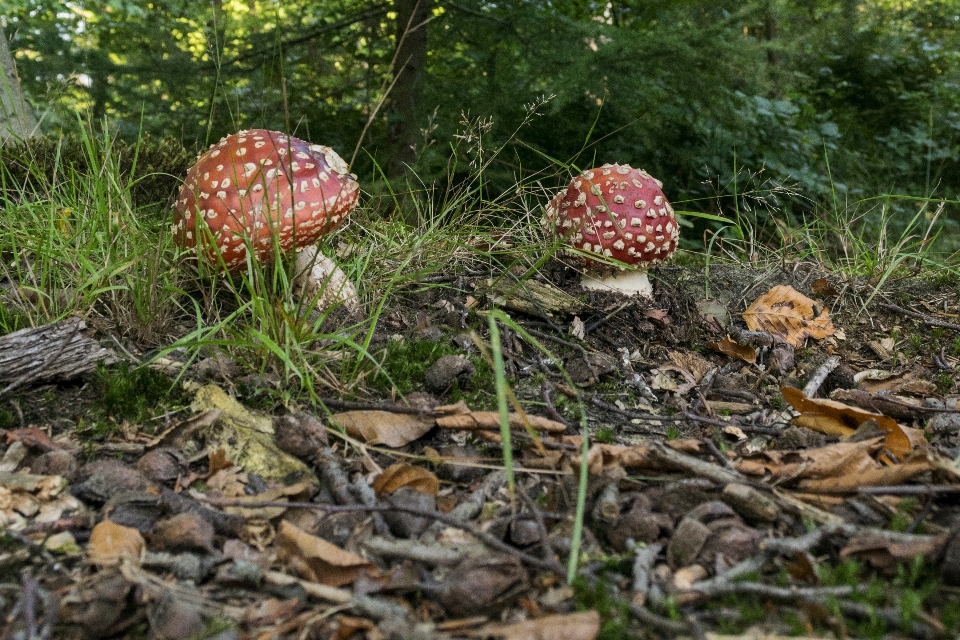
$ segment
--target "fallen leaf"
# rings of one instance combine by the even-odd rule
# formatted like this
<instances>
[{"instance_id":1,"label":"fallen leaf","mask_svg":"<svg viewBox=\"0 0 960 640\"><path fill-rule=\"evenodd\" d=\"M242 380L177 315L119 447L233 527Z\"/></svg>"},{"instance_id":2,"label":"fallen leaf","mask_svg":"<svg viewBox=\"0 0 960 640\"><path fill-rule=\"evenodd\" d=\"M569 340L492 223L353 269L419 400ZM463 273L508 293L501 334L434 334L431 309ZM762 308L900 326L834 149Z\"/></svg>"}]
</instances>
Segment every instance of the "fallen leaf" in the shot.
<instances>
[{"instance_id":1,"label":"fallen leaf","mask_svg":"<svg viewBox=\"0 0 960 640\"><path fill-rule=\"evenodd\" d=\"M398 448L418 439L427 433L434 425L430 422L421 420L413 415L374 410L363 410L361 411L350 411L333 414L330 419L344 428L348 434L363 441L367 444L376 445L382 445L393 448Z\"/></svg>"},{"instance_id":2,"label":"fallen leaf","mask_svg":"<svg viewBox=\"0 0 960 640\"><path fill-rule=\"evenodd\" d=\"M474 411L469 413L442 417L435 419L438 427L468 430L499 430L500 426L499 413L490 411ZM526 420L530 427L535 430L556 433L566 432L566 426L559 422L531 414L526 414ZM520 414L511 412L509 416L509 424L511 428L517 430L527 428L524 419Z\"/></svg>"},{"instance_id":3,"label":"fallen leaf","mask_svg":"<svg viewBox=\"0 0 960 640\"><path fill-rule=\"evenodd\" d=\"M387 468L376 479L372 485L377 495L391 494L402 487L407 487L424 494L436 496L439 489L439 481L435 475L424 468L404 463L398 463Z\"/></svg>"},{"instance_id":4,"label":"fallen leaf","mask_svg":"<svg viewBox=\"0 0 960 640\"><path fill-rule=\"evenodd\" d=\"M815 429L829 435L851 436L866 420L876 420L878 428L886 434L885 445L889 451L901 459L908 455L920 441L915 434L908 435L893 418L832 400L807 398L800 390L789 387L782 387L781 392L794 409L801 413L800 417L794 419L793 423Z\"/></svg>"},{"instance_id":5,"label":"fallen leaf","mask_svg":"<svg viewBox=\"0 0 960 640\"><path fill-rule=\"evenodd\" d=\"M724 304L718 301L705 299L697 302L696 305L700 314L707 322L714 321L720 325L725 326L729 324L730 318L729 312Z\"/></svg>"},{"instance_id":6,"label":"fallen leaf","mask_svg":"<svg viewBox=\"0 0 960 640\"><path fill-rule=\"evenodd\" d=\"M872 566L883 569L891 569L901 564L913 561L918 556L923 556L930 559L940 554L947 536L917 536L912 539L891 539L869 534L861 534L850 539L847 544L840 552L840 558L845 559L852 556L867 560Z\"/></svg>"},{"instance_id":7,"label":"fallen leaf","mask_svg":"<svg viewBox=\"0 0 960 640\"><path fill-rule=\"evenodd\" d=\"M91 532L87 547L92 562L101 565L116 565L123 559L128 559L139 563L145 542L140 532L136 529L120 525L108 520L104 520L96 525Z\"/></svg>"},{"instance_id":8,"label":"fallen leaf","mask_svg":"<svg viewBox=\"0 0 960 640\"><path fill-rule=\"evenodd\" d=\"M720 352L748 363L752 364L756 364L757 355L756 351L753 347L742 345L731 339L729 335L718 342L709 342L707 346Z\"/></svg>"},{"instance_id":9,"label":"fallen leaf","mask_svg":"<svg viewBox=\"0 0 960 640\"><path fill-rule=\"evenodd\" d=\"M585 326L582 320L578 316L574 316L571 324L570 333L571 336L582 340L585 336Z\"/></svg>"},{"instance_id":10,"label":"fallen leaf","mask_svg":"<svg viewBox=\"0 0 960 640\"><path fill-rule=\"evenodd\" d=\"M233 463L227 459L226 453L224 449L220 448L210 453L208 457L208 474L212 475L218 471L232 467Z\"/></svg>"},{"instance_id":11,"label":"fallen leaf","mask_svg":"<svg viewBox=\"0 0 960 640\"><path fill-rule=\"evenodd\" d=\"M318 537L307 533L286 521L282 521L277 536L277 542L284 560L298 573L308 580L335 587L350 584L363 572L373 570L373 565L361 557L338 547Z\"/></svg>"},{"instance_id":12,"label":"fallen leaf","mask_svg":"<svg viewBox=\"0 0 960 640\"><path fill-rule=\"evenodd\" d=\"M546 616L533 620L529 620L512 624L492 624L482 627L479 631L480 637L491 637L503 640L593 640L599 634L600 626L600 616L598 612L593 610L576 613Z\"/></svg>"},{"instance_id":13,"label":"fallen leaf","mask_svg":"<svg viewBox=\"0 0 960 640\"><path fill-rule=\"evenodd\" d=\"M668 325L671 324L671 319L667 311L658 309L648 309L644 311L644 316L650 319L658 322L664 325Z\"/></svg>"},{"instance_id":14,"label":"fallen leaf","mask_svg":"<svg viewBox=\"0 0 960 640\"><path fill-rule=\"evenodd\" d=\"M835 330L826 308L817 316L814 309L814 301L804 296L786 284L774 287L758 298L741 314L751 331L762 330L779 336L793 346L798 347L808 338L821 339L834 334Z\"/></svg>"},{"instance_id":15,"label":"fallen leaf","mask_svg":"<svg viewBox=\"0 0 960 640\"><path fill-rule=\"evenodd\" d=\"M811 292L816 295L822 296L835 297L841 295L830 283L826 278L818 278L811 283Z\"/></svg>"},{"instance_id":16,"label":"fallen leaf","mask_svg":"<svg viewBox=\"0 0 960 640\"><path fill-rule=\"evenodd\" d=\"M691 374L694 382L700 383L708 372L716 367L713 363L694 352L690 351L676 351L672 350L666 355L673 365Z\"/></svg>"}]
</instances>

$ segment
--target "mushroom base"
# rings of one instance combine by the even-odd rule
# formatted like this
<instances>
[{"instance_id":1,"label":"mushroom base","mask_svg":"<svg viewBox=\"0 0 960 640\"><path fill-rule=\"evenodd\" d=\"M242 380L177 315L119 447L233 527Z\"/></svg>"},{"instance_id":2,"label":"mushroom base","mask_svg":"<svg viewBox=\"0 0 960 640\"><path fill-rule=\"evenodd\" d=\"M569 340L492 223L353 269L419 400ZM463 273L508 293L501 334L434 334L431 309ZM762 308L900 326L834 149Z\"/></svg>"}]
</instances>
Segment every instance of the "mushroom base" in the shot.
<instances>
[{"instance_id":1,"label":"mushroom base","mask_svg":"<svg viewBox=\"0 0 960 640\"><path fill-rule=\"evenodd\" d=\"M359 303L355 286L341 269L331 260L322 254L316 246L310 246L298 251L295 268L295 284L297 292L303 300L316 300L316 308L322 312L335 305L342 304L349 312L354 313L359 310Z\"/></svg>"},{"instance_id":2,"label":"mushroom base","mask_svg":"<svg viewBox=\"0 0 960 640\"><path fill-rule=\"evenodd\" d=\"M623 270L607 275L584 274L580 285L586 289L602 291L613 291L629 295L638 295L652 298L653 288L646 271L632 270Z\"/></svg>"}]
</instances>

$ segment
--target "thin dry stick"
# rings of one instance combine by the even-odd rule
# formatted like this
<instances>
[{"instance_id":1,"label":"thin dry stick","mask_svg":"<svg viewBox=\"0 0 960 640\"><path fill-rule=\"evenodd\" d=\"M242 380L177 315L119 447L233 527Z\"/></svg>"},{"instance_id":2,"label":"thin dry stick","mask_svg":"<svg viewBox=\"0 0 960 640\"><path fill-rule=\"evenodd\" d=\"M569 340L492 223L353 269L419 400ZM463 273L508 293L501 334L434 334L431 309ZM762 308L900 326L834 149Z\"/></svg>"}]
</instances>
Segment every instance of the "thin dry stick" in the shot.
<instances>
[{"instance_id":1,"label":"thin dry stick","mask_svg":"<svg viewBox=\"0 0 960 640\"><path fill-rule=\"evenodd\" d=\"M400 74L394 74L398 57L403 44L409 34L417 30L426 26L433 18L429 18L418 25L412 27L412 22L420 3L418 2L415 6L410 18L398 43L393 57L388 68L388 77L393 76L392 80L384 91L386 83L386 78L381 88L381 96L367 120L355 147L349 164L352 166L359 151L368 130L399 78ZM410 59L409 56L402 66L406 66Z\"/></svg>"},{"instance_id":2,"label":"thin dry stick","mask_svg":"<svg viewBox=\"0 0 960 640\"><path fill-rule=\"evenodd\" d=\"M272 501L248 502L237 500L203 497L199 500L215 506L242 506L248 508L300 508L335 513L361 511L375 513L386 513L391 512L402 513L436 520L455 528L462 529L488 546L516 557L526 563L562 576L566 574L566 569L556 561L548 562L519 550L472 525L458 520L438 512L395 506L347 505L327 505L308 502L294 502Z\"/></svg>"},{"instance_id":3,"label":"thin dry stick","mask_svg":"<svg viewBox=\"0 0 960 640\"><path fill-rule=\"evenodd\" d=\"M804 395L810 399L814 396L829 374L839 365L840 361L839 356L830 356L824 362L815 372L808 381L803 390Z\"/></svg>"},{"instance_id":4,"label":"thin dry stick","mask_svg":"<svg viewBox=\"0 0 960 640\"><path fill-rule=\"evenodd\" d=\"M917 312L889 303L879 303L879 306L888 310L897 312L915 318L922 320L926 325L947 328L960 331L960 324L938 320L927 315Z\"/></svg>"}]
</instances>

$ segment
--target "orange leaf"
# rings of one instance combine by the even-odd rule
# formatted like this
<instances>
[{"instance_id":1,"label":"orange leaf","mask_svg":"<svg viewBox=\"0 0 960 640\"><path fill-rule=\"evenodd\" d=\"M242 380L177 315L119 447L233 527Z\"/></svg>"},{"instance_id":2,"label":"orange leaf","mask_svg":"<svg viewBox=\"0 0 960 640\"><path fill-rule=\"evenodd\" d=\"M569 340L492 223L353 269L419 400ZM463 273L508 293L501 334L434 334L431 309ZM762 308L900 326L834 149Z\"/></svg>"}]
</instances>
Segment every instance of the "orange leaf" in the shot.
<instances>
[{"instance_id":1,"label":"orange leaf","mask_svg":"<svg viewBox=\"0 0 960 640\"><path fill-rule=\"evenodd\" d=\"M277 536L277 542L286 561L306 579L326 585L337 587L352 583L362 571L372 570L374 566L360 556L340 548L318 537L307 533L286 521L282 521Z\"/></svg>"},{"instance_id":2,"label":"orange leaf","mask_svg":"<svg viewBox=\"0 0 960 640\"><path fill-rule=\"evenodd\" d=\"M731 339L729 335L718 342L709 342L707 346L731 357L737 358L745 362L752 364L756 363L757 356L756 351L753 347L742 345Z\"/></svg>"},{"instance_id":3,"label":"orange leaf","mask_svg":"<svg viewBox=\"0 0 960 640\"><path fill-rule=\"evenodd\" d=\"M402 487L408 487L426 495L436 496L439 489L439 482L436 476L426 469L405 463L399 463L390 466L381 473L372 484L377 495L391 494Z\"/></svg>"},{"instance_id":4,"label":"orange leaf","mask_svg":"<svg viewBox=\"0 0 960 640\"><path fill-rule=\"evenodd\" d=\"M789 387L781 387L781 393L794 409L802 413L799 418L794 419L793 423L820 431L829 435L850 436L865 420L876 419L879 429L886 433L885 445L888 450L899 458L904 458L917 446L926 445L926 439L915 433L908 434L893 418L832 400L806 398L800 390Z\"/></svg>"},{"instance_id":5,"label":"orange leaf","mask_svg":"<svg viewBox=\"0 0 960 640\"><path fill-rule=\"evenodd\" d=\"M750 330L762 330L779 336L795 347L799 347L807 337L821 339L836 333L826 308L817 316L814 309L814 301L804 296L786 284L774 287L758 298L743 312L742 316Z\"/></svg>"}]
</instances>

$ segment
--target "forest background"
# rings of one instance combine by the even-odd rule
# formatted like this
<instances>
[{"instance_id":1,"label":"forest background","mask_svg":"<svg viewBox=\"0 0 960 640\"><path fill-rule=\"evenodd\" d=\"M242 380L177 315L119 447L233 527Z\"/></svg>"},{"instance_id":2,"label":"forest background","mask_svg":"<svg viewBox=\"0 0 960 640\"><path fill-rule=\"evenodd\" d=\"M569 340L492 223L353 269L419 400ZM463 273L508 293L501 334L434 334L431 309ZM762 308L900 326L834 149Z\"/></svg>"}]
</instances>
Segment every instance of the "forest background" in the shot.
<instances>
[{"instance_id":1,"label":"forest background","mask_svg":"<svg viewBox=\"0 0 960 640\"><path fill-rule=\"evenodd\" d=\"M779 238L816 217L833 216L836 227L905 226L917 215L938 216L948 251L957 249L960 179L960 1L765 0L702 2L690 0L500 0L396 0L380 2L353 0L96 0L0 0L0 20L18 67L21 83L45 133L76 133L86 122L107 123L121 138L173 137L192 152L240 128L263 127L282 130L333 147L349 160L369 190L379 185L456 183L483 149L507 144L487 170L484 186L493 195L532 177L562 174L557 170L617 161L644 168L664 181L669 198L686 209L720 213L754 209ZM703 235L686 240L702 247Z\"/></svg>"}]
</instances>

